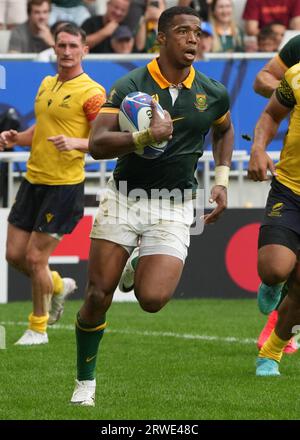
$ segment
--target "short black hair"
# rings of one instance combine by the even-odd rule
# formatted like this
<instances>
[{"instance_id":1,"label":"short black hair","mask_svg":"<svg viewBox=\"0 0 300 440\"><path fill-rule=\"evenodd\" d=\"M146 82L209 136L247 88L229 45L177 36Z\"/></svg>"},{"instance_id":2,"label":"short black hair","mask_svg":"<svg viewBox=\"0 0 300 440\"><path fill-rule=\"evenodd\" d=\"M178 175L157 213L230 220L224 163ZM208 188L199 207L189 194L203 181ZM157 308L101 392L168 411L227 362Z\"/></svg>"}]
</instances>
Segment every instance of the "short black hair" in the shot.
<instances>
[{"instance_id":1,"label":"short black hair","mask_svg":"<svg viewBox=\"0 0 300 440\"><path fill-rule=\"evenodd\" d=\"M85 44L86 42L86 32L81 28L75 24L71 23L67 23L56 31L54 37L56 43L57 39L57 38L60 33L63 32L73 35L77 36L80 35L81 37L82 43Z\"/></svg>"},{"instance_id":2,"label":"short black hair","mask_svg":"<svg viewBox=\"0 0 300 440\"><path fill-rule=\"evenodd\" d=\"M166 32L172 21L174 16L181 15L191 15L195 16L201 20L200 16L199 15L196 10L190 7L178 6L174 6L163 11L159 18L158 25L158 32Z\"/></svg>"}]
</instances>

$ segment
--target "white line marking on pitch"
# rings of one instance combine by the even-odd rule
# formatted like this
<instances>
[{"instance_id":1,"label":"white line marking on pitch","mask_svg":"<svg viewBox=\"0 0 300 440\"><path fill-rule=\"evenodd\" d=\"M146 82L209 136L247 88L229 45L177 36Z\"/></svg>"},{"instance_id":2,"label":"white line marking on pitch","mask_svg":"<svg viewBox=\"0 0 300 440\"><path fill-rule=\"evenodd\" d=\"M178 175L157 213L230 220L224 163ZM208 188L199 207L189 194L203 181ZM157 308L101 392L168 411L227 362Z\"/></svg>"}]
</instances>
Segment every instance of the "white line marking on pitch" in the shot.
<instances>
[{"instance_id":1,"label":"white line marking on pitch","mask_svg":"<svg viewBox=\"0 0 300 440\"><path fill-rule=\"evenodd\" d=\"M108 328L105 332L110 333L123 334L156 337L167 337L183 339L196 340L211 341L232 343L247 344L252 344L256 343L256 340L251 338L224 337L216 336L194 334L178 333L169 332L149 331L130 330L122 329L112 329ZM74 331L74 325L57 324L54 326L49 326L48 329L53 330L65 330ZM7 326L27 326L29 322L24 322L2 321L0 325Z\"/></svg>"}]
</instances>

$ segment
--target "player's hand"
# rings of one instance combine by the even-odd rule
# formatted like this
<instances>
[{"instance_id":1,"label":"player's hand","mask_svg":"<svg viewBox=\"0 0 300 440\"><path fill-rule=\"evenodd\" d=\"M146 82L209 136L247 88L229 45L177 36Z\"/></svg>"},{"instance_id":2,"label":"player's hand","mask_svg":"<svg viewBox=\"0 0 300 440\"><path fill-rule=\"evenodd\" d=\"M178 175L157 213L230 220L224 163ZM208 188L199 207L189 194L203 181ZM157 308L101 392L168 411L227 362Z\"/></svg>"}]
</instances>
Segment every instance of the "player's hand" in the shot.
<instances>
[{"instance_id":1,"label":"player's hand","mask_svg":"<svg viewBox=\"0 0 300 440\"><path fill-rule=\"evenodd\" d=\"M55 136L52 136L47 138L48 141L52 142L55 147L56 147L58 151L70 151L76 149L76 146L78 146L78 141L74 138L70 138L63 135L59 135Z\"/></svg>"},{"instance_id":2,"label":"player's hand","mask_svg":"<svg viewBox=\"0 0 300 440\"><path fill-rule=\"evenodd\" d=\"M264 150L260 149L252 149L249 162L248 169L248 178L249 178L255 181L264 181L269 179L268 175L266 174L269 169L272 175L272 176L276 176L276 169L274 164L272 160L268 154Z\"/></svg>"},{"instance_id":3,"label":"player's hand","mask_svg":"<svg viewBox=\"0 0 300 440\"><path fill-rule=\"evenodd\" d=\"M157 7L149 6L148 6L145 12L145 13L144 17L146 22L149 21L153 20L154 21L158 21L160 14L161 16L162 11L163 10Z\"/></svg>"},{"instance_id":4,"label":"player's hand","mask_svg":"<svg viewBox=\"0 0 300 440\"><path fill-rule=\"evenodd\" d=\"M17 143L18 132L15 130L10 129L12 130L3 131L0 135L0 151L2 151L5 149L13 148Z\"/></svg>"},{"instance_id":5,"label":"player's hand","mask_svg":"<svg viewBox=\"0 0 300 440\"><path fill-rule=\"evenodd\" d=\"M160 116L157 110L156 104L154 100L152 100L151 105L152 112L152 116L150 126L152 135L157 142L161 142L167 140L171 140L173 131L173 123L170 115L165 109L164 112L165 117L163 120Z\"/></svg>"},{"instance_id":6,"label":"player's hand","mask_svg":"<svg viewBox=\"0 0 300 440\"><path fill-rule=\"evenodd\" d=\"M211 224L218 220L218 219L225 209L226 209L227 205L227 190L224 186L216 185L212 188L211 193L211 195L209 201L211 203L217 202L217 206L213 209L213 211L208 214L205 214L203 218L204 218L204 224Z\"/></svg>"}]
</instances>

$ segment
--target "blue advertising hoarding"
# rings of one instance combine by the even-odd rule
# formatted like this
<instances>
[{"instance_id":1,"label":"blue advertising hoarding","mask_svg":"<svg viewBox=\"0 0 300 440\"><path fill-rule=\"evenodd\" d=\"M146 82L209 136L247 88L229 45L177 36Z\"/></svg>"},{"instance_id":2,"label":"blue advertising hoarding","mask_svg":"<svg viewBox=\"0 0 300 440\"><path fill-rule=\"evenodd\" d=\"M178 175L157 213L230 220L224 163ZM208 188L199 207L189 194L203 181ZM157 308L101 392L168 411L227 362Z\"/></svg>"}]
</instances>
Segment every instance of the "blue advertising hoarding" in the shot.
<instances>
[{"instance_id":1,"label":"blue advertising hoarding","mask_svg":"<svg viewBox=\"0 0 300 440\"><path fill-rule=\"evenodd\" d=\"M195 63L195 67L208 76L221 81L228 89L231 100L231 110L235 131L235 149L248 150L252 144L241 137L245 134L252 136L256 122L267 101L253 92L252 84L257 73L268 59L239 59L219 60L202 61ZM6 88L0 90L0 114L10 107L14 107L21 119L23 129L31 125L34 121L33 104L34 98L40 83L46 75L54 75L56 71L56 63L42 63L29 60L25 61L10 60L0 61L0 65L5 69L6 83ZM100 83L109 91L114 81L134 68L145 65L148 60L118 61L89 60L84 62L84 69L92 78ZM282 142L288 123L284 121L281 125L279 132L269 148L271 150L281 150ZM206 148L210 148L209 138L206 143Z\"/></svg>"}]
</instances>

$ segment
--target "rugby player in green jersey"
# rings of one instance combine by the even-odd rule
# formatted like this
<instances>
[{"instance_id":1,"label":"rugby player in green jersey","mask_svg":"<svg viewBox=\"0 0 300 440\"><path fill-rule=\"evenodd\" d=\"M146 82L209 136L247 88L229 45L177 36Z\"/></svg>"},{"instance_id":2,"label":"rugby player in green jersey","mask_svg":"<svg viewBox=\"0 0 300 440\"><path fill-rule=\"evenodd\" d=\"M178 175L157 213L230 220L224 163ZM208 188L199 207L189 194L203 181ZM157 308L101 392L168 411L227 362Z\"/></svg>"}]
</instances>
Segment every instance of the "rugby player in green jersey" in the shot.
<instances>
[{"instance_id":1,"label":"rugby player in green jersey","mask_svg":"<svg viewBox=\"0 0 300 440\"><path fill-rule=\"evenodd\" d=\"M95 396L95 370L98 347L106 325L105 315L112 301L113 295L129 256L139 243L138 258L130 259L131 273L134 280L134 292L143 310L152 313L158 312L170 299L180 279L189 243L189 229L192 222L193 198L196 194L197 182L194 176L198 160L202 153L205 136L212 128L213 150L216 167L215 185L211 189L210 199L217 206L203 218L206 224L215 222L227 206L227 189L234 137L229 110L229 99L225 86L195 70L192 65L201 36L200 20L194 9L183 7L175 7L165 10L160 16L158 28L159 57L144 67L136 69L115 83L101 113L95 122L90 138L89 149L94 159L108 159L118 156L117 165L106 192L102 195L98 212L91 233L92 240L90 253L86 299L77 316L76 328L77 350L77 380L71 403L93 407ZM118 117L121 102L127 94L135 91L146 92L155 98L165 110L165 119L160 118L152 101L152 119L149 129L134 133L120 132ZM135 153L147 144L169 140L168 147L159 158L148 160ZM157 217L157 192L164 193L160 202L163 207Z\"/></svg>"},{"instance_id":2,"label":"rugby player in green jersey","mask_svg":"<svg viewBox=\"0 0 300 440\"><path fill-rule=\"evenodd\" d=\"M271 333L275 326L278 318L278 308L280 304L287 292L286 285L283 290L285 280L284 276L279 278L275 275L276 269L272 270L269 259L273 259L273 252L268 252L268 247L262 247L259 251L259 259L258 268L262 278L262 282L258 291L258 301L260 310L264 313L268 315L268 319L258 338L257 344L260 349ZM291 67L300 61L300 35L297 35L286 43L279 53L274 56L261 70L256 76L254 84L254 90L261 95L269 98L273 92L279 85L284 76L285 72ZM293 337L283 350L288 354L293 354L299 349ZM252 157L255 153L258 167L265 166L264 154L258 155L253 151ZM268 268L269 276L265 277L266 268ZM265 228L261 230L260 235L263 235Z\"/></svg>"}]
</instances>

